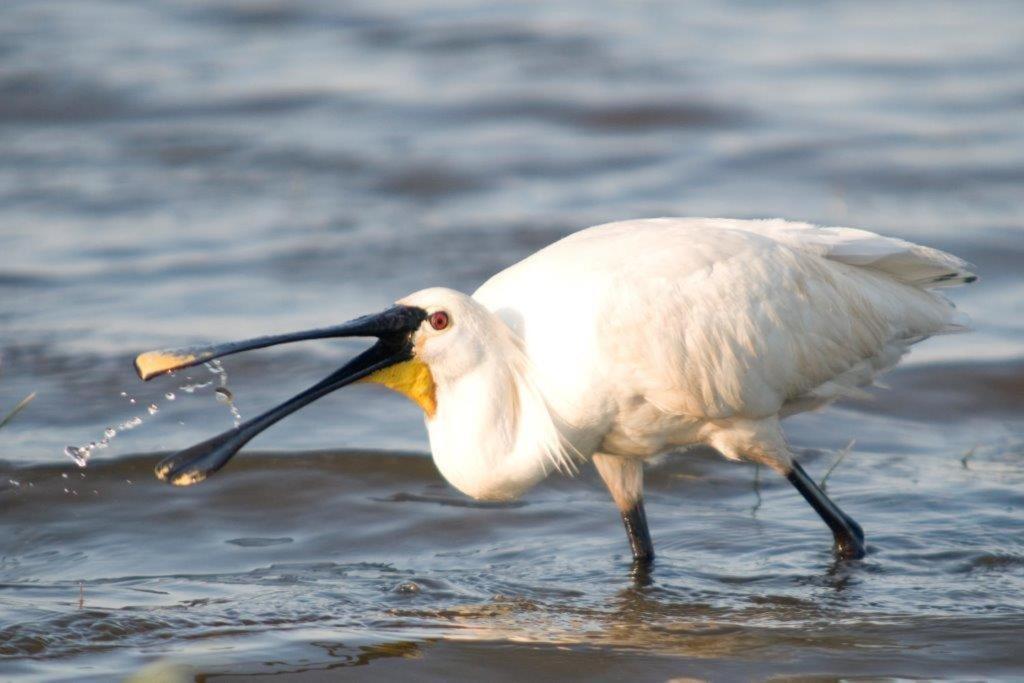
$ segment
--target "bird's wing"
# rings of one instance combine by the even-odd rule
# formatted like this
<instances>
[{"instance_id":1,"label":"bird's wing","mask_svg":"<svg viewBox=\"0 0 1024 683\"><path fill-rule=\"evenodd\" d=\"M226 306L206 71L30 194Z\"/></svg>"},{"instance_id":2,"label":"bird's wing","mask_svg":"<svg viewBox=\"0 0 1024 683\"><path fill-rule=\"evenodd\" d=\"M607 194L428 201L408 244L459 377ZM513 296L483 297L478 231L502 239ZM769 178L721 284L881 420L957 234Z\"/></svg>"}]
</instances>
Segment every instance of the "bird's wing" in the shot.
<instances>
[{"instance_id":1,"label":"bird's wing","mask_svg":"<svg viewBox=\"0 0 1024 683\"><path fill-rule=\"evenodd\" d=\"M962 261L942 252L853 229L821 229L801 223L707 219L650 219L597 226L567 237L493 277L473 296L497 313L522 335L540 376L561 378L552 390L562 407L611 394L621 401L645 400L667 413L714 419L770 416L799 401L823 401L851 393L896 362L912 342L957 326L950 302L925 288L973 278Z\"/></svg>"},{"instance_id":2,"label":"bird's wing","mask_svg":"<svg viewBox=\"0 0 1024 683\"><path fill-rule=\"evenodd\" d=\"M770 219L771 220L729 221L738 224L737 228L766 236L793 248L817 254L831 260L855 266L870 268L887 273L899 281L919 287L929 288L952 286L972 282L977 279L967 262L946 252L900 239L882 236L865 230L845 227L820 227L807 223Z\"/></svg>"}]
</instances>

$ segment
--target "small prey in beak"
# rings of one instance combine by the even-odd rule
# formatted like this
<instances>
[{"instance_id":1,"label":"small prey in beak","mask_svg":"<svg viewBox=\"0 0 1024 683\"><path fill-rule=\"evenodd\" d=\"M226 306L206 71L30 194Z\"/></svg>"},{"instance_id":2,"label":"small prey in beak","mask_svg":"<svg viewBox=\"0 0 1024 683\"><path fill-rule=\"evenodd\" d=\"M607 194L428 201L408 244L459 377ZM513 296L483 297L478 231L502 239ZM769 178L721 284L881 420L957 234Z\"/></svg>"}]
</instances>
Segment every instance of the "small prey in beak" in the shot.
<instances>
[{"instance_id":1,"label":"small prey in beak","mask_svg":"<svg viewBox=\"0 0 1024 683\"><path fill-rule=\"evenodd\" d=\"M325 395L390 367L413 359L412 336L427 316L425 310L412 306L397 305L378 314L365 316L337 326L295 333L262 337L239 342L146 352L136 357L135 366L139 377L143 380L235 353L303 340L348 337L378 337L376 343L320 382L277 406L231 429L162 460L156 466L155 473L158 478L171 484L184 486L200 482L224 466L243 446L260 433L283 418Z\"/></svg>"}]
</instances>

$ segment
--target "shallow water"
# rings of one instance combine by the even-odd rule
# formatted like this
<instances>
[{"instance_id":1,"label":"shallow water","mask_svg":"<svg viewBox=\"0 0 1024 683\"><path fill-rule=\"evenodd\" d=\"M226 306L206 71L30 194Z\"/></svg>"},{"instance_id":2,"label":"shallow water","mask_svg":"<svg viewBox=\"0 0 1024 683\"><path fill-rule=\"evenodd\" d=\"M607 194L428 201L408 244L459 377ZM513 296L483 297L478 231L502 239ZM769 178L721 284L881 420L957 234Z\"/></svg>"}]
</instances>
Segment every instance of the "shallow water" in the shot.
<instances>
[{"instance_id":1,"label":"shallow water","mask_svg":"<svg viewBox=\"0 0 1024 683\"><path fill-rule=\"evenodd\" d=\"M34 390L38 398L0 434L0 677L105 680L145 671L227 678L273 673L286 680L355 676L520 680L571 677L644 680L862 676L1015 678L1024 668L1024 190L1024 14L1018 4L844 3L769 6L747 3L553 4L238 2L7 2L0 10L0 276L0 413ZM702 451L670 458L649 469L648 510L659 558L651 575L633 576L617 514L592 472L547 481L515 506L477 506L446 487L428 458L421 418L405 400L368 385L338 392L272 428L223 472L197 487L173 490L152 479L156 458L232 426L232 413L217 399L205 369L140 384L130 364L139 350L327 325L376 310L409 291L433 284L471 290L487 276L574 229L605 220L652 215L778 216L860 226L945 248L976 263L983 282L950 293L977 330L920 344L871 403L845 404L787 422L809 472L820 480L851 438L857 443L828 477L829 492L867 531L871 555L861 563L835 564L827 531L788 483ZM360 343L310 342L226 359L234 405L248 417L332 372ZM136 416L145 417L79 468L62 452Z\"/></svg>"}]
</instances>

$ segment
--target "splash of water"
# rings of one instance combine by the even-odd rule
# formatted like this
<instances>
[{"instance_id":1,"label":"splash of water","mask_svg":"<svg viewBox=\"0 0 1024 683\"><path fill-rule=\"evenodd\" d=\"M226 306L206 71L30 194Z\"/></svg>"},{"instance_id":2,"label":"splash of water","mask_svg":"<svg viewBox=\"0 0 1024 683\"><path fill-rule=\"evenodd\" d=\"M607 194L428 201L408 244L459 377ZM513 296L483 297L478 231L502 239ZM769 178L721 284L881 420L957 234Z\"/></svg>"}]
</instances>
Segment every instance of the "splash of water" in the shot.
<instances>
[{"instance_id":1,"label":"splash of water","mask_svg":"<svg viewBox=\"0 0 1024 683\"><path fill-rule=\"evenodd\" d=\"M69 457L80 467L85 467L92 452L86 447L82 447L71 445L65 447L64 454Z\"/></svg>"},{"instance_id":2,"label":"splash of water","mask_svg":"<svg viewBox=\"0 0 1024 683\"><path fill-rule=\"evenodd\" d=\"M122 432L134 429L143 423L145 417L141 415L134 415L115 426L107 426L98 440L81 445L70 445L64 448L64 454L82 468L86 467L89 460L96 451L109 447L111 441ZM120 396L133 406L137 405L137 399L126 392L121 390ZM158 413L159 408L157 404L151 403L147 408L148 417Z\"/></svg>"},{"instance_id":3,"label":"splash of water","mask_svg":"<svg viewBox=\"0 0 1024 683\"><path fill-rule=\"evenodd\" d=\"M215 390L215 394L218 400L226 404L230 411L236 428L241 425L242 417L240 412L234 402L234 397L231 391L227 387L227 380L228 378L226 370L222 365L219 358L205 363L205 366L210 372L218 377L218 386Z\"/></svg>"},{"instance_id":4,"label":"splash of water","mask_svg":"<svg viewBox=\"0 0 1024 683\"><path fill-rule=\"evenodd\" d=\"M117 425L106 427L98 440L79 445L70 445L64 448L64 454L80 467L84 469L96 451L108 448L112 440L123 432L132 430L142 425L145 420L156 415L160 410L160 403L152 402L147 405L145 414L133 415ZM204 364L209 371L217 376L215 394L218 402L227 404L236 428L241 424L242 417L234 402L234 395L227 387L227 373L218 359ZM178 390L190 395L214 385L214 380L203 382L194 382L191 377L186 377L186 383L179 386ZM125 391L121 391L120 396L133 406L138 406L138 399ZM178 395L170 391L164 394L165 401L175 401Z\"/></svg>"},{"instance_id":5,"label":"splash of water","mask_svg":"<svg viewBox=\"0 0 1024 683\"><path fill-rule=\"evenodd\" d=\"M199 390L207 388L213 384L213 380L201 383L191 383L183 385L178 389L188 394L192 394ZM169 396L173 396L173 394L169 394ZM173 401L173 398L169 399Z\"/></svg>"}]
</instances>

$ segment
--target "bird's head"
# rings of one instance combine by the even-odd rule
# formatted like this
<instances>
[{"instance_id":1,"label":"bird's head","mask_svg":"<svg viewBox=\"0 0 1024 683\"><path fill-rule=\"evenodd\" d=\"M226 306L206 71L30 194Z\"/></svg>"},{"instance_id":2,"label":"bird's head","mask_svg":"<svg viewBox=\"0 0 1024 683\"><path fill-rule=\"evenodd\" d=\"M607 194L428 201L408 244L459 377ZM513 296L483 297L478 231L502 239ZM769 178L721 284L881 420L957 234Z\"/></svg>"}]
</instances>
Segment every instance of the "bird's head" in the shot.
<instances>
[{"instance_id":1,"label":"bird's head","mask_svg":"<svg viewBox=\"0 0 1024 683\"><path fill-rule=\"evenodd\" d=\"M428 288L410 295L400 300L397 305L423 311L424 320L410 337L412 359L407 362L428 373L434 386L450 384L473 370L485 359L494 338L496 318L483 306L470 297L460 292L444 288ZM368 379L402 391L400 387L390 385L388 373L374 373ZM409 396L414 400L424 406L416 396ZM429 418L433 413L423 407Z\"/></svg>"},{"instance_id":2,"label":"bird's head","mask_svg":"<svg viewBox=\"0 0 1024 683\"><path fill-rule=\"evenodd\" d=\"M198 482L224 465L243 445L272 424L320 397L355 382L374 382L388 387L410 397L430 419L437 410L437 388L458 379L479 364L487 351L487 338L496 319L483 307L467 295L446 288L430 288L412 294L382 312L361 317L337 326L221 344L152 351L137 356L135 366L139 377L144 380L239 352L310 339L353 337L377 337L377 342L332 374L306 391L232 430L168 458L157 467L157 476L171 483L185 485Z\"/></svg>"}]
</instances>

